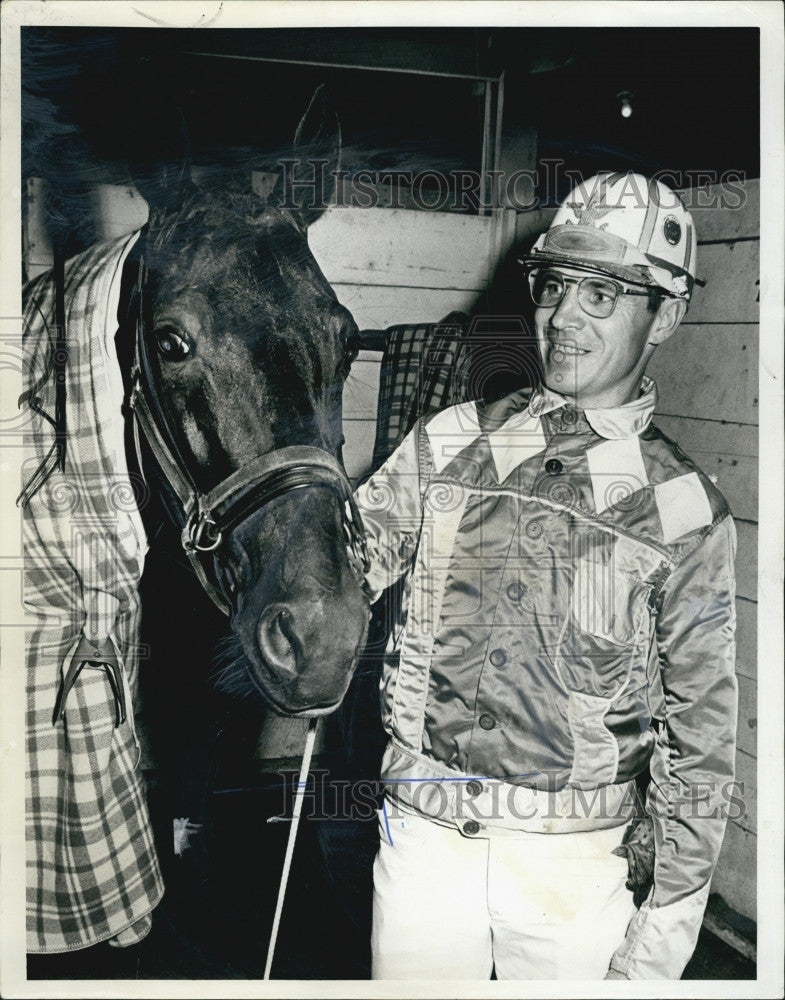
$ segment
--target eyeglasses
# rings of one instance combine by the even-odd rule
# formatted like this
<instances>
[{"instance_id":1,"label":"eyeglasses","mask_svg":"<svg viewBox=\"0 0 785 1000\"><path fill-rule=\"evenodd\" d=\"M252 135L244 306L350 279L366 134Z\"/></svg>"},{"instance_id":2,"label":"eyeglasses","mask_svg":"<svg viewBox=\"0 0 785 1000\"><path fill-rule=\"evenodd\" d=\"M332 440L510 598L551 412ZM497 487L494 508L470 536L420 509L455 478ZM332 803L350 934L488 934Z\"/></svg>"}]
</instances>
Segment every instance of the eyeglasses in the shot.
<instances>
[{"instance_id":1,"label":"eyeglasses","mask_svg":"<svg viewBox=\"0 0 785 1000\"><path fill-rule=\"evenodd\" d=\"M551 270L533 269L528 276L532 299L537 306L545 308L553 308L562 301L568 284L577 284L577 299L583 311L594 318L606 318L612 314L619 297L623 295L640 296L649 296L649 290L640 290L628 288L613 279L592 275L580 279L566 276L560 272Z\"/></svg>"}]
</instances>

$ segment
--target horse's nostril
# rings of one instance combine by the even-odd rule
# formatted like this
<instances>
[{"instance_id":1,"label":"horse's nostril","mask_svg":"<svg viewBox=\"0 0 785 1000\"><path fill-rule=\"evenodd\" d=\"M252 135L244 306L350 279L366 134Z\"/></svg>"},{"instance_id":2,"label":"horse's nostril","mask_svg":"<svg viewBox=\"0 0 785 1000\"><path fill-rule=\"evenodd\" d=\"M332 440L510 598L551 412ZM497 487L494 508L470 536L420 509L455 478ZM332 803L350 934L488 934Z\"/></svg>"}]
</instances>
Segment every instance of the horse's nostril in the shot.
<instances>
[{"instance_id":1,"label":"horse's nostril","mask_svg":"<svg viewBox=\"0 0 785 1000\"><path fill-rule=\"evenodd\" d=\"M293 674L297 673L299 642L288 608L280 603L267 606L261 614L258 626L257 639L262 659L276 670Z\"/></svg>"}]
</instances>

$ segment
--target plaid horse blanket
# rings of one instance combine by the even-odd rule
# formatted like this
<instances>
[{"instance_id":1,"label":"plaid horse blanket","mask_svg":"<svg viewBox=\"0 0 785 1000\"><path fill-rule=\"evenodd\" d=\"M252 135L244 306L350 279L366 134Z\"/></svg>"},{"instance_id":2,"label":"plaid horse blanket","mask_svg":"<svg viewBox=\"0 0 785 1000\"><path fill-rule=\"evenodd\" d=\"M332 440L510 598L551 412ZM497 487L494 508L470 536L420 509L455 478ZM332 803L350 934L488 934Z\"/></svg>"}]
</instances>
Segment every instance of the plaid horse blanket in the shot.
<instances>
[{"instance_id":1,"label":"plaid horse blanket","mask_svg":"<svg viewBox=\"0 0 785 1000\"><path fill-rule=\"evenodd\" d=\"M383 463L401 442L419 418L433 411L466 401L469 382L471 355L464 338L464 330L469 322L469 315L453 311L439 323L398 325L387 328L380 374L380 384L375 441L371 466L374 471Z\"/></svg>"},{"instance_id":2,"label":"plaid horse blanket","mask_svg":"<svg viewBox=\"0 0 785 1000\"><path fill-rule=\"evenodd\" d=\"M96 246L72 259L65 267L67 443L65 472L55 471L24 509L23 515L27 666L27 763L26 806L28 951L54 953L82 948L104 940L121 947L139 941L150 929L151 913L164 891L141 778L133 707L138 668L140 613L138 590L147 545L134 488L125 459L122 379L115 348L122 265L139 234ZM27 481L46 458L54 440L49 416L54 412L55 392L51 371L55 328L55 285L51 270L28 283L24 296L25 387L31 394L30 431L24 466Z\"/></svg>"}]
</instances>

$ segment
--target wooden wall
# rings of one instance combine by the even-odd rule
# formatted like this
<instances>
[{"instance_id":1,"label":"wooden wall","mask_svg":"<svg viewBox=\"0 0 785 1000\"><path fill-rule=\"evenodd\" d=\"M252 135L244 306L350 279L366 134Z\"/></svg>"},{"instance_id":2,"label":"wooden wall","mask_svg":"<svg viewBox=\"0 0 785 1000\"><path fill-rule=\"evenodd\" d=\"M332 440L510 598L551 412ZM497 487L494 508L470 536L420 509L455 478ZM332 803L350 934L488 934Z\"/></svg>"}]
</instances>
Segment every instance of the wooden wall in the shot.
<instances>
[{"instance_id":1,"label":"wooden wall","mask_svg":"<svg viewBox=\"0 0 785 1000\"><path fill-rule=\"evenodd\" d=\"M737 740L737 780L744 783L745 815L730 821L712 887L731 907L755 921L756 917L757 797L757 616L758 489L759 205L759 181L751 180L744 185L745 202L737 208L695 208L693 212L698 236L698 276L707 282L705 288L696 289L694 300L681 328L656 354L649 368L660 390L657 422L707 474L714 475L734 514L738 538L736 566L737 584L737 673L739 688L739 710ZM720 189L707 192L720 196Z\"/></svg>"}]
</instances>

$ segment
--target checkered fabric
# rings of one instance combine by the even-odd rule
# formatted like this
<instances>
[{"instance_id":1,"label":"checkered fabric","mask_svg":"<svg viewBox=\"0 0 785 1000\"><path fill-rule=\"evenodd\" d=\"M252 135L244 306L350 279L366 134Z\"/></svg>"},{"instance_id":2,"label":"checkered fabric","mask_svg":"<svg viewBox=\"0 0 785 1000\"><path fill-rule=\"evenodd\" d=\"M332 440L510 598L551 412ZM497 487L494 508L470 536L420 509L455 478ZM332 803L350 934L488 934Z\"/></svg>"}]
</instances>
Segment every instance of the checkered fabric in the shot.
<instances>
[{"instance_id":1,"label":"checkered fabric","mask_svg":"<svg viewBox=\"0 0 785 1000\"><path fill-rule=\"evenodd\" d=\"M462 340L464 325L469 319L464 313L452 313L438 324L392 326L386 331L385 347L381 368L376 432L372 468L377 469L402 441L417 419L431 412L464 401L469 375L470 353Z\"/></svg>"},{"instance_id":2,"label":"checkered fabric","mask_svg":"<svg viewBox=\"0 0 785 1000\"><path fill-rule=\"evenodd\" d=\"M122 947L141 939L150 928L150 913L162 896L163 886L138 765L139 749L133 722L132 694L137 682L140 612L137 590L147 546L138 507L140 483L131 482L124 452L123 384L114 346L123 263L137 234L91 248L65 265L66 334L67 450L65 472L55 471L24 510L25 606L27 617L27 879L28 951L53 953L77 949L105 940ZM25 288L24 336L26 389L34 389L23 477L27 483L52 447L52 428L42 413L54 413L54 379L48 374L54 342L55 290L52 272L46 272ZM86 648L114 652L118 666L118 692L113 691L106 669L87 664L66 696L62 720L52 720L57 695L80 646L80 662ZM117 693L125 697L127 720L116 726Z\"/></svg>"}]
</instances>

